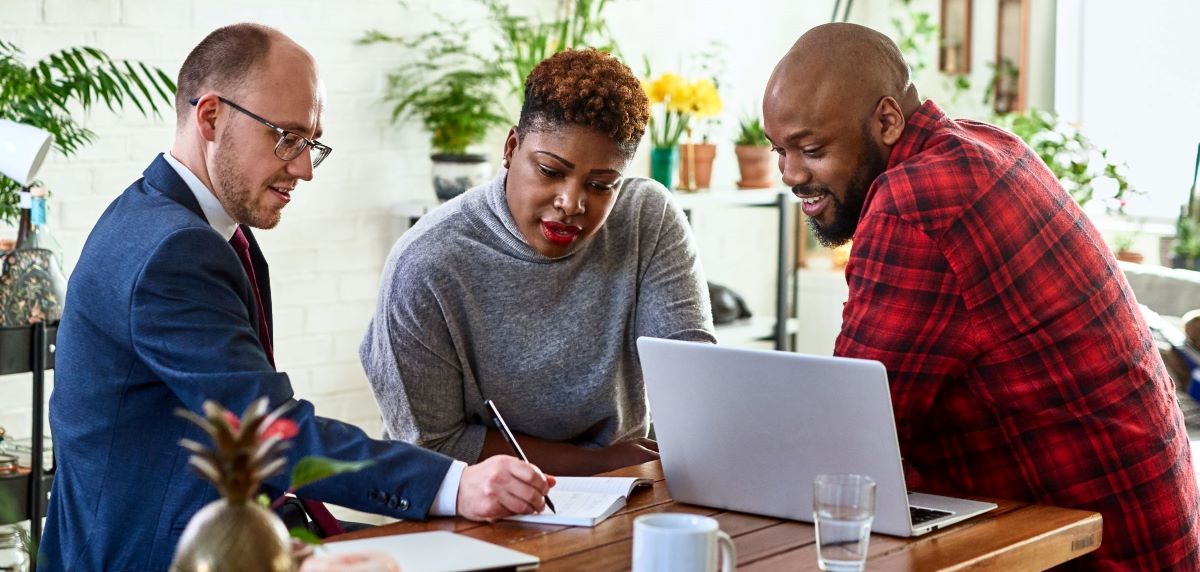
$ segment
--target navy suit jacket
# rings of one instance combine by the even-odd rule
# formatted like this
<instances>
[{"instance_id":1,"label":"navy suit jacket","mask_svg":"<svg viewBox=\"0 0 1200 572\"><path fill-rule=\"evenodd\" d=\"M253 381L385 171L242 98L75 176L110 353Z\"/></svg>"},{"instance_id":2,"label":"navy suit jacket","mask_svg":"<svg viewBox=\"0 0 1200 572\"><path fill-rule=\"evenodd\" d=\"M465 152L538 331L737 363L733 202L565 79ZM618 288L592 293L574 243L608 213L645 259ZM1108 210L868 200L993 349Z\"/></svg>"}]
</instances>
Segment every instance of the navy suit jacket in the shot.
<instances>
[{"instance_id":1,"label":"navy suit jacket","mask_svg":"<svg viewBox=\"0 0 1200 572\"><path fill-rule=\"evenodd\" d=\"M200 413L203 401L212 399L240 414L254 398L268 396L272 407L295 398L287 375L273 370L258 339L256 307L251 284L233 248L210 226L186 184L160 154L139 179L106 209L90 235L71 278L57 340L55 385L49 407L57 464L38 570L167 570L181 533L192 515L218 496L214 488L187 467L188 453L177 444L184 437L208 444L209 437L173 412L180 406ZM316 454L343 460L373 459L377 463L364 470L331 478L301 489L303 496L404 519L425 518L452 459L405 443L369 439L359 428L315 415L312 404L300 399L290 415L300 428L288 452L289 468L301 457ZM252 235L243 227L249 240L268 317L270 305L267 267ZM287 487L287 473L266 482L267 491L276 494Z\"/></svg>"}]
</instances>

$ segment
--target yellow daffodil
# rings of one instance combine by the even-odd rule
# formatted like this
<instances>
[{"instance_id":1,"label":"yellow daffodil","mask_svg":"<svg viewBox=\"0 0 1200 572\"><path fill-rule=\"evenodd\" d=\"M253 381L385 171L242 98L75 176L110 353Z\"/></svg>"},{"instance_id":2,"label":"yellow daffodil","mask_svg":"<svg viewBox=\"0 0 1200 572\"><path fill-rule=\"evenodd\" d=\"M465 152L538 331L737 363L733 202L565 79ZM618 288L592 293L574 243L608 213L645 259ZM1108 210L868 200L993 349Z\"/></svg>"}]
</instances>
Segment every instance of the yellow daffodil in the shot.
<instances>
[{"instance_id":1,"label":"yellow daffodil","mask_svg":"<svg viewBox=\"0 0 1200 572\"><path fill-rule=\"evenodd\" d=\"M722 101L715 85L710 79L700 79L692 84L692 92L691 110L694 115L698 117L710 117L718 115L722 110Z\"/></svg>"},{"instance_id":2,"label":"yellow daffodil","mask_svg":"<svg viewBox=\"0 0 1200 572\"><path fill-rule=\"evenodd\" d=\"M683 82L678 75L670 73L664 73L657 79L653 81L643 82L643 86L651 103L660 103L668 100Z\"/></svg>"},{"instance_id":3,"label":"yellow daffodil","mask_svg":"<svg viewBox=\"0 0 1200 572\"><path fill-rule=\"evenodd\" d=\"M694 81L688 81L676 74L665 73L654 79L643 79L641 84L652 106L661 110L652 114L649 130L654 147L672 147L678 144L680 137L690 122L691 117L711 117L719 114L722 109L722 101L713 80L704 78Z\"/></svg>"}]
</instances>

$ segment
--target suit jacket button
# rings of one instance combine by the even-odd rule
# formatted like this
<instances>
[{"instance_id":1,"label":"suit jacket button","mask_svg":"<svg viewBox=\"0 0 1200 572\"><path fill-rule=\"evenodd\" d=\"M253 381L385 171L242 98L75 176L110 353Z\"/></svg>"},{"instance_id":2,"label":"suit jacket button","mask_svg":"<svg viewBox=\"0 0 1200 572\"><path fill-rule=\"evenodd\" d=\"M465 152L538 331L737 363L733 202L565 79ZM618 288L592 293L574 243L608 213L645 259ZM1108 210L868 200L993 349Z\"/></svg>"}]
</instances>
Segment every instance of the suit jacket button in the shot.
<instances>
[{"instance_id":1,"label":"suit jacket button","mask_svg":"<svg viewBox=\"0 0 1200 572\"><path fill-rule=\"evenodd\" d=\"M389 508L396 509L398 505L398 500L395 495L392 495L389 500L388 499L387 505Z\"/></svg>"},{"instance_id":2,"label":"suit jacket button","mask_svg":"<svg viewBox=\"0 0 1200 572\"><path fill-rule=\"evenodd\" d=\"M399 510L404 511L409 510L410 504L408 500L402 497L399 502Z\"/></svg>"},{"instance_id":3,"label":"suit jacket button","mask_svg":"<svg viewBox=\"0 0 1200 572\"><path fill-rule=\"evenodd\" d=\"M379 490L373 489L368 492L368 500L373 502L377 502L381 501L381 494Z\"/></svg>"}]
</instances>

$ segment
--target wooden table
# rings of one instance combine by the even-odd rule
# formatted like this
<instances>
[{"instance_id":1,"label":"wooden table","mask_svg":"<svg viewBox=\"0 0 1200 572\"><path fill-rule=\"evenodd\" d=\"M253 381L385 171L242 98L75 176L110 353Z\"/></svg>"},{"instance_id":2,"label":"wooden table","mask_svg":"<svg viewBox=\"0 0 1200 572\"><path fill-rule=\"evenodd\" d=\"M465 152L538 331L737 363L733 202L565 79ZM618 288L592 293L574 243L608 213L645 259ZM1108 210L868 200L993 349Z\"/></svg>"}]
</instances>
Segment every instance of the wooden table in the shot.
<instances>
[{"instance_id":1,"label":"wooden table","mask_svg":"<svg viewBox=\"0 0 1200 572\"><path fill-rule=\"evenodd\" d=\"M329 540L333 541L435 530L449 530L538 556L543 570L628 570L631 565L633 519L639 515L660 512L678 512L707 515L718 520L722 530L734 537L740 570L817 570L814 530L811 524L677 503L669 498L659 461L613 471L605 475L646 477L655 481L653 488L641 487L634 492L625 508L594 528L531 524L503 521L493 524L477 523L458 518L437 518L424 522L402 522L344 534ZM991 499L999 508L981 516L920 537L905 539L872 534L867 570L948 570L968 568L1003 570L1043 570L1097 549L1101 541L1101 515L1093 512Z\"/></svg>"}]
</instances>

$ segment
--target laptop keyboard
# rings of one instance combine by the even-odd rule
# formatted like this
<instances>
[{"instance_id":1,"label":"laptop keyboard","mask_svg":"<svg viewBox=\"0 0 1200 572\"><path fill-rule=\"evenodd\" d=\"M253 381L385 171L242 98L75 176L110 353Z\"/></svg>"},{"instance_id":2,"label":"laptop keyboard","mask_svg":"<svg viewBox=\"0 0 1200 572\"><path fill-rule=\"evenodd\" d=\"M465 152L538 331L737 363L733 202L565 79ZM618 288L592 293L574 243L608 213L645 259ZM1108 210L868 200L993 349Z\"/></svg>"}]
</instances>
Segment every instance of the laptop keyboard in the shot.
<instances>
[{"instance_id":1,"label":"laptop keyboard","mask_svg":"<svg viewBox=\"0 0 1200 572\"><path fill-rule=\"evenodd\" d=\"M910 506L910 514L911 522L914 527L943 517L952 515L952 512L947 511Z\"/></svg>"}]
</instances>

